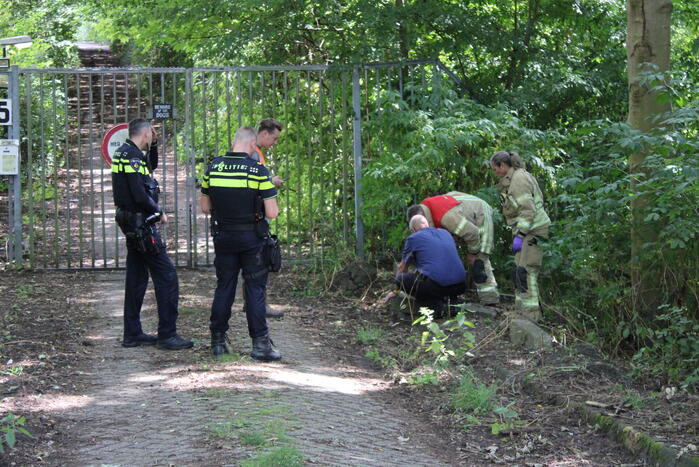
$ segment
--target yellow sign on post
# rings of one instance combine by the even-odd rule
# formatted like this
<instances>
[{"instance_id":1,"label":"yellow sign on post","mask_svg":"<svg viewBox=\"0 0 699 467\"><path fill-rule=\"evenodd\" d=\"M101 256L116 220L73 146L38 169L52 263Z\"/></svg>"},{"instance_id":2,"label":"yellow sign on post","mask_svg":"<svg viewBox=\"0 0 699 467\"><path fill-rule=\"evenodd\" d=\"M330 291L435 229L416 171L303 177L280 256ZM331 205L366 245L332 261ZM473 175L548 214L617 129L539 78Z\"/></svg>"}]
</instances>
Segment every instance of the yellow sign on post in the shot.
<instances>
[{"instance_id":1,"label":"yellow sign on post","mask_svg":"<svg viewBox=\"0 0 699 467\"><path fill-rule=\"evenodd\" d=\"M0 175L19 175L19 140L12 139L10 140L0 140Z\"/></svg>"}]
</instances>

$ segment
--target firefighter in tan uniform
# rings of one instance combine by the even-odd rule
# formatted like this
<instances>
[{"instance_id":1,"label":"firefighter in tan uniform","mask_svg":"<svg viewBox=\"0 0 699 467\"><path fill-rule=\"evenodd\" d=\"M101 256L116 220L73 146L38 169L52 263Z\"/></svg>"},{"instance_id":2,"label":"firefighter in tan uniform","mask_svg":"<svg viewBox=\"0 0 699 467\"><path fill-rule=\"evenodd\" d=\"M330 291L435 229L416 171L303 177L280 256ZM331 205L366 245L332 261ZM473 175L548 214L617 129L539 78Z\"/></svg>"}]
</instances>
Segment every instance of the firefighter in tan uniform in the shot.
<instances>
[{"instance_id":1,"label":"firefighter in tan uniform","mask_svg":"<svg viewBox=\"0 0 699 467\"><path fill-rule=\"evenodd\" d=\"M550 220L544 209L543 196L536 179L526 171L524 163L516 152L498 151L492 157L490 163L493 170L501 179L498 185L501 195L503 214L513 233L513 242L512 247L515 254L515 268L516 308L518 312L535 323L541 318L537 278L542 263L543 253L539 244L541 239L548 239Z\"/></svg>"},{"instance_id":2,"label":"firefighter in tan uniform","mask_svg":"<svg viewBox=\"0 0 699 467\"><path fill-rule=\"evenodd\" d=\"M473 276L479 299L483 304L494 305L499 304L499 295L497 287L489 257L494 247L492 209L488 203L478 197L468 194L455 191L445 194L424 199L420 204L412 206L408 209L408 220L415 215L421 214L426 217L431 227L443 228L464 240L468 251L468 261L473 270Z\"/></svg>"}]
</instances>

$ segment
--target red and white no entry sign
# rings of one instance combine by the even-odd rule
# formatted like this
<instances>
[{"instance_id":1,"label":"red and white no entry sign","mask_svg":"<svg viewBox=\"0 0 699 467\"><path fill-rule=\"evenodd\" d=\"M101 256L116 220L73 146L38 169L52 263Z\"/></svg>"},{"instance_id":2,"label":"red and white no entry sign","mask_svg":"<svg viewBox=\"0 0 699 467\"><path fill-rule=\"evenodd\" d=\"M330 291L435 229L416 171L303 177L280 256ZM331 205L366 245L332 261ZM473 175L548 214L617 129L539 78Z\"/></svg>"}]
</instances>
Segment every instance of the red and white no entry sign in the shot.
<instances>
[{"instance_id":1,"label":"red and white no entry sign","mask_svg":"<svg viewBox=\"0 0 699 467\"><path fill-rule=\"evenodd\" d=\"M112 161L112 157L115 151L125 142L128 137L128 123L121 123L109 129L102 140L101 151L103 158L108 167L111 167Z\"/></svg>"}]
</instances>

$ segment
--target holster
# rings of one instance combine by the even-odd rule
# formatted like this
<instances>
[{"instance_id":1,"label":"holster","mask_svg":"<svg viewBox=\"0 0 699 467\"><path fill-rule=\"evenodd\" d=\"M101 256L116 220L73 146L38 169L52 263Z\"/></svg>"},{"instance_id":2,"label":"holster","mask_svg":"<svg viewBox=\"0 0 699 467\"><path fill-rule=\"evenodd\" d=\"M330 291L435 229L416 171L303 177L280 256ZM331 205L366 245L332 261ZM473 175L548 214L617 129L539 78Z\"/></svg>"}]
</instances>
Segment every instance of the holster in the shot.
<instances>
[{"instance_id":1,"label":"holster","mask_svg":"<svg viewBox=\"0 0 699 467\"><path fill-rule=\"evenodd\" d=\"M115 220L126 237L127 247L135 250L141 253L152 254L159 254L161 246L156 235L152 225L146 223L144 214L140 212L132 212L117 208Z\"/></svg>"},{"instance_id":2,"label":"holster","mask_svg":"<svg viewBox=\"0 0 699 467\"><path fill-rule=\"evenodd\" d=\"M263 260L270 272L279 272L282 265L282 257L281 246L277 236L272 234L266 236L263 251Z\"/></svg>"}]
</instances>

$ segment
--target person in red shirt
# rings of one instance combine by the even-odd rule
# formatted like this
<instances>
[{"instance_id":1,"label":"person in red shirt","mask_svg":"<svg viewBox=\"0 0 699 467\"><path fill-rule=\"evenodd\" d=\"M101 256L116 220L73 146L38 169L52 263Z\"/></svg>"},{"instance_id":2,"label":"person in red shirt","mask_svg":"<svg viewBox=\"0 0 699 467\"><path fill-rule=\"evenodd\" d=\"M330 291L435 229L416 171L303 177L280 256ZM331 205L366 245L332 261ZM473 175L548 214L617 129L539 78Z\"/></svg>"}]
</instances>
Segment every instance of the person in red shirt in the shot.
<instances>
[{"instance_id":1,"label":"person in red shirt","mask_svg":"<svg viewBox=\"0 0 699 467\"><path fill-rule=\"evenodd\" d=\"M492 215L492 209L487 202L473 195L454 191L445 194L431 197L422 200L420 204L409 207L407 213L409 219L416 215L422 215L426 217L430 227L443 228L463 240L467 249L467 260L471 266L479 300L485 305L497 305L499 301L499 294L489 257L494 247L494 233Z\"/></svg>"}]
</instances>

